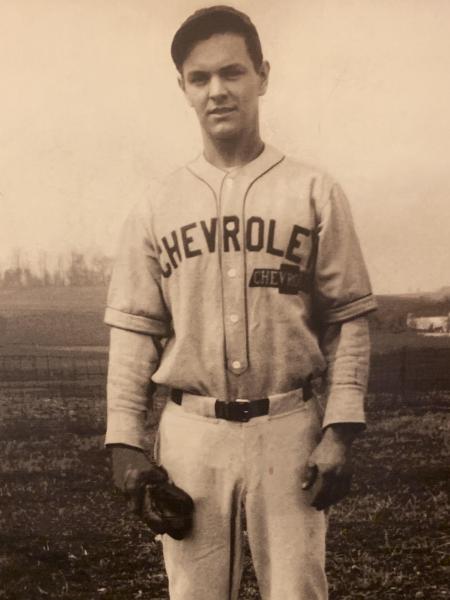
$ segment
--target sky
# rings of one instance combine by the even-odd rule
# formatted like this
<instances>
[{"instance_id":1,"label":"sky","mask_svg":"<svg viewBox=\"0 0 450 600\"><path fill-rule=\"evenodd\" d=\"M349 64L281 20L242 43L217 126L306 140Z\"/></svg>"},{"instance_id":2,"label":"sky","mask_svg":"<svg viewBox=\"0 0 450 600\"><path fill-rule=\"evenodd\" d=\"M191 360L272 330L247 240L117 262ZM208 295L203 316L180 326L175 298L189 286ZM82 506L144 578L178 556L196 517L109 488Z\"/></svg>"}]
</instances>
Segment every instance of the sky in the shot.
<instances>
[{"instance_id":1,"label":"sky","mask_svg":"<svg viewBox=\"0 0 450 600\"><path fill-rule=\"evenodd\" d=\"M168 49L175 31L187 16L207 3L189 0L0 0L0 268L19 247L32 260L42 252L54 254L72 249L114 253L121 224L132 205L147 194L154 179L158 180L202 151L197 121L179 89ZM441 0L236 0L230 4L248 13L259 30L264 53L271 64L269 89L261 104L262 139L296 158L324 169L341 183L350 201L375 293L396 293L434 290L450 283L450 34L450 1Z\"/></svg>"}]
</instances>

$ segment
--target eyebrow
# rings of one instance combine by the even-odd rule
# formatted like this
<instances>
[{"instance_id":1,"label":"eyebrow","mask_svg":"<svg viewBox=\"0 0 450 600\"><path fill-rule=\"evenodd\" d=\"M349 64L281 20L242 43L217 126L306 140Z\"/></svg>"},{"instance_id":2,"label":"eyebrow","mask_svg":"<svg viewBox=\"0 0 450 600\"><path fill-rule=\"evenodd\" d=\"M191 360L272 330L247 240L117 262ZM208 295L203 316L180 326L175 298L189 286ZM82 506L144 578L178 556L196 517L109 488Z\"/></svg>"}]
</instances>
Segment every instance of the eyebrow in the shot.
<instances>
[{"instance_id":1,"label":"eyebrow","mask_svg":"<svg viewBox=\"0 0 450 600\"><path fill-rule=\"evenodd\" d=\"M219 73L227 72L227 71L235 69L246 70L246 66L241 63L231 63L224 66L219 69ZM198 76L203 76L211 71L199 69L194 70L190 71L185 75L190 78Z\"/></svg>"}]
</instances>

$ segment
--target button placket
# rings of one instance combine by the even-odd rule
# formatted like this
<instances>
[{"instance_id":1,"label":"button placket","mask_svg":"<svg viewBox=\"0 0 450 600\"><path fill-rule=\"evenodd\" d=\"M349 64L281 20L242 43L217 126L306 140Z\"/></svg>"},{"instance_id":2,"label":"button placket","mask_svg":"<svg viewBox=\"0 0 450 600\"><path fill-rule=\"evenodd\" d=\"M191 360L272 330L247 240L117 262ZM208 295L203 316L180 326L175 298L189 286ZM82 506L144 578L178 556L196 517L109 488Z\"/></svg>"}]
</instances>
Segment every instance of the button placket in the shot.
<instances>
[{"instance_id":1,"label":"button placket","mask_svg":"<svg viewBox=\"0 0 450 600\"><path fill-rule=\"evenodd\" d=\"M222 251L223 306L225 329L227 367L235 374L239 374L245 371L248 366L247 351L245 294L245 279L244 248L245 239L244 232L245 225L242 221L243 205L245 190L238 180L228 175L223 183L221 204L222 210L222 218L226 216L237 216L239 220L239 229L236 236L239 244L239 250L234 249L233 244L229 244L228 252L223 246ZM226 228L230 231L234 231L235 223L228 222Z\"/></svg>"}]
</instances>

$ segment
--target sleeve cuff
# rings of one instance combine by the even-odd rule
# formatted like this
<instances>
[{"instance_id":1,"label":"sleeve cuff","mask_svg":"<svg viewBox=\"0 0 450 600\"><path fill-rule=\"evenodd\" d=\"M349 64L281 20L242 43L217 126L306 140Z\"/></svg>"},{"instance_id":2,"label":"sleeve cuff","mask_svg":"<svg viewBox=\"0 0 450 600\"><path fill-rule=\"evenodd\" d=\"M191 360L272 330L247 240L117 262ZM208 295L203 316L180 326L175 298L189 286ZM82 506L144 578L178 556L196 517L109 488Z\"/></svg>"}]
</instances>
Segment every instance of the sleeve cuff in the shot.
<instances>
[{"instance_id":1,"label":"sleeve cuff","mask_svg":"<svg viewBox=\"0 0 450 600\"><path fill-rule=\"evenodd\" d=\"M169 328L167 323L154 319L142 316L130 314L110 307L108 307L105 312L104 321L107 325L139 333L143 333L151 335L166 336L169 334Z\"/></svg>"},{"instance_id":2,"label":"sleeve cuff","mask_svg":"<svg viewBox=\"0 0 450 600\"><path fill-rule=\"evenodd\" d=\"M365 424L364 399L364 395L359 388L343 387L332 391L328 398L322 425L323 429L328 426L337 423L356 423Z\"/></svg>"},{"instance_id":3,"label":"sleeve cuff","mask_svg":"<svg viewBox=\"0 0 450 600\"><path fill-rule=\"evenodd\" d=\"M343 322L369 313L377 309L377 303L375 297L371 294L368 295L351 302L328 310L323 313L323 321L328 324Z\"/></svg>"},{"instance_id":4,"label":"sleeve cuff","mask_svg":"<svg viewBox=\"0 0 450 600\"><path fill-rule=\"evenodd\" d=\"M104 442L105 446L111 444L123 444L136 447L141 449L145 449L145 436L142 432L132 431L108 430L106 434Z\"/></svg>"},{"instance_id":5,"label":"sleeve cuff","mask_svg":"<svg viewBox=\"0 0 450 600\"><path fill-rule=\"evenodd\" d=\"M147 437L145 426L145 415L140 411L132 411L114 408L109 408L107 412L107 426L105 440L105 445L112 444L124 444L141 448L145 448Z\"/></svg>"}]
</instances>

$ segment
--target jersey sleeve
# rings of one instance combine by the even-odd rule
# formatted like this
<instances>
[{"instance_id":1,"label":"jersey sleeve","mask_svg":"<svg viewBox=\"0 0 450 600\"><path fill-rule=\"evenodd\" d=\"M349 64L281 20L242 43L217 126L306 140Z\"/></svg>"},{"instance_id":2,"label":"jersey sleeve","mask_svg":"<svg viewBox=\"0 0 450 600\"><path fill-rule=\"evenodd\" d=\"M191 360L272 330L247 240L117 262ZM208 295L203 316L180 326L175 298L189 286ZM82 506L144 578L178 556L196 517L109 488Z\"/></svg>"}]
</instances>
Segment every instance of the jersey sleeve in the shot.
<instances>
[{"instance_id":1,"label":"jersey sleeve","mask_svg":"<svg viewBox=\"0 0 450 600\"><path fill-rule=\"evenodd\" d=\"M105 315L105 323L114 327L145 334L164 337L169 334L171 318L163 297L160 283L161 279L161 272L157 247L153 240L151 229L151 212L148 204L140 204L135 206L125 223L122 232L110 282Z\"/></svg>"},{"instance_id":2,"label":"jersey sleeve","mask_svg":"<svg viewBox=\"0 0 450 600\"><path fill-rule=\"evenodd\" d=\"M316 255L314 278L314 300L319 317L322 323L326 324L343 322L368 313L376 309L376 301L373 295L369 278L354 225L348 201L339 185L334 183L328 186L326 200L318 215L318 223Z\"/></svg>"}]
</instances>

